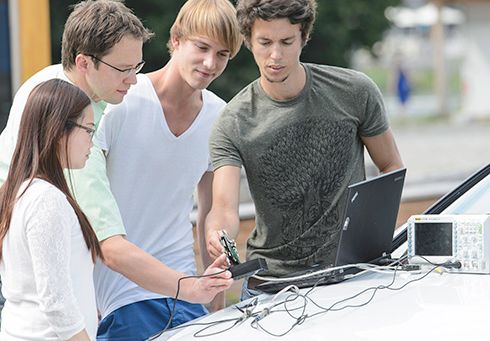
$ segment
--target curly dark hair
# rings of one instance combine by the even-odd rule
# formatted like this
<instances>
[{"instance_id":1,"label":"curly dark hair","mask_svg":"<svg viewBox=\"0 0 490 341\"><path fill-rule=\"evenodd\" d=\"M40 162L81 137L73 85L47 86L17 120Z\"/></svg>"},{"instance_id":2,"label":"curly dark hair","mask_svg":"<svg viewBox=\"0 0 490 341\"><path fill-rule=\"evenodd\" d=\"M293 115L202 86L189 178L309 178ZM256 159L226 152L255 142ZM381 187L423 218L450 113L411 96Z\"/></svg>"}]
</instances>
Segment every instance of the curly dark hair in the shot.
<instances>
[{"instance_id":1,"label":"curly dark hair","mask_svg":"<svg viewBox=\"0 0 490 341\"><path fill-rule=\"evenodd\" d=\"M267 21L283 18L288 18L291 24L301 24L301 30L302 39L304 47L310 38L316 16L316 12L317 4L316 0L237 0L237 16L241 32L244 36L245 44L250 47L251 30L254 23L257 18Z\"/></svg>"}]
</instances>

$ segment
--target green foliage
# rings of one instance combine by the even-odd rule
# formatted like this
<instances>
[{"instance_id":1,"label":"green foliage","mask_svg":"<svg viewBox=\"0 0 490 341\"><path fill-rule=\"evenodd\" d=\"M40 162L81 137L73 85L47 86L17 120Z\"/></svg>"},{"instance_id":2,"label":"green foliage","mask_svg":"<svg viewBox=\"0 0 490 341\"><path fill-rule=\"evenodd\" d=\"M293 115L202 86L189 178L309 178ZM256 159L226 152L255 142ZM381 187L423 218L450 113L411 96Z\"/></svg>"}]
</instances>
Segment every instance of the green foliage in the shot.
<instances>
[{"instance_id":1,"label":"green foliage","mask_svg":"<svg viewBox=\"0 0 490 341\"><path fill-rule=\"evenodd\" d=\"M313 33L312 38L304 50L303 55L303 60L311 62L341 66L346 67L349 63L350 55L353 49L363 47L370 48L374 43L382 38L382 34L388 27L388 22L384 16L384 11L386 7L396 5L401 1L397 0L378 0L374 1L364 0L320 0L318 3L318 14Z\"/></svg>"},{"instance_id":2,"label":"green foliage","mask_svg":"<svg viewBox=\"0 0 490 341\"><path fill-rule=\"evenodd\" d=\"M383 31L388 27L388 23L384 16L384 10L387 6L399 4L400 0L318 0L318 15L312 37L302 54L302 61L348 67L351 52L355 47L371 47L373 43L381 39ZM170 59L166 46L169 36L169 30L180 8L186 0L125 0L126 5L134 10L135 14L142 19L145 25L155 32L155 37L144 46L144 57L146 64L143 72L153 71L164 65ZM229 64L223 75L211 84L210 89L227 101L243 87L259 76L251 53L243 46L239 53ZM50 0L51 11L52 49L53 62L60 62L61 37L64 23L70 11L69 6L77 1L71 0Z\"/></svg>"}]
</instances>

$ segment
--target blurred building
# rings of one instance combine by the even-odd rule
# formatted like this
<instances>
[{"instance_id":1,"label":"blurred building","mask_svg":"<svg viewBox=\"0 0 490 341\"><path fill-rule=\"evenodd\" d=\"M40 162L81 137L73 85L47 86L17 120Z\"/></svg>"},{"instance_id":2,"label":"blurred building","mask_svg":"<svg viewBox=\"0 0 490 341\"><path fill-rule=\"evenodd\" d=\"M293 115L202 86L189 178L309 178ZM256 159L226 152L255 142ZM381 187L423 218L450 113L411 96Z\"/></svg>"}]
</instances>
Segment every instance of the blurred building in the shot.
<instances>
[{"instance_id":1,"label":"blurred building","mask_svg":"<svg viewBox=\"0 0 490 341\"><path fill-rule=\"evenodd\" d=\"M404 1L405 6L388 8L385 15L394 25L378 48L378 53L386 64L401 59L409 68L417 70L430 69L434 74L434 99L437 103L436 111L441 114L446 114L450 111L456 111L459 119L467 120L485 118L490 117L490 103L487 99L490 88L490 47L487 42L490 31L490 0L435 0L429 1ZM447 89L454 80L453 74L457 72L460 85L457 96L458 100L457 106L453 105L456 95Z\"/></svg>"},{"instance_id":2,"label":"blurred building","mask_svg":"<svg viewBox=\"0 0 490 341\"><path fill-rule=\"evenodd\" d=\"M2 131L6 123L13 95L20 85L33 74L51 63L49 21L49 0L0 0L0 131Z\"/></svg>"},{"instance_id":3,"label":"blurred building","mask_svg":"<svg viewBox=\"0 0 490 341\"><path fill-rule=\"evenodd\" d=\"M465 52L461 70L463 86L463 99L461 113L464 118L469 119L486 119L490 118L490 102L489 98L490 90L490 44L488 43L490 34L490 1L486 0L446 0L446 2L458 5L465 14L466 18L466 22L462 27L465 40Z\"/></svg>"}]
</instances>

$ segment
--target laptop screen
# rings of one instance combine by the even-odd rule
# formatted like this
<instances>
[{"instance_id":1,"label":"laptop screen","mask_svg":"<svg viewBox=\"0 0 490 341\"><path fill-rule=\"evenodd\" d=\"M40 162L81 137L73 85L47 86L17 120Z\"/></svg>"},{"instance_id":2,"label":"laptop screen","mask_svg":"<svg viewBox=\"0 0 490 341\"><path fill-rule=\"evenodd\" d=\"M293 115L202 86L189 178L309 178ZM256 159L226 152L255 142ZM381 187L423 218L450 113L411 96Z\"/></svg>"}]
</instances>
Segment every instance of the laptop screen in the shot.
<instances>
[{"instance_id":1,"label":"laptop screen","mask_svg":"<svg viewBox=\"0 0 490 341\"><path fill-rule=\"evenodd\" d=\"M370 179L349 186L348 191L347 206L343 221L344 222L339 241L335 266L359 263L368 263L390 252L405 177L406 169L401 169ZM356 273L359 269L349 269L338 272L331 272L295 280L286 278L282 281L275 281L265 282L256 286L256 289L266 292L275 293L289 285L293 284L301 288L342 282L345 278L345 274ZM292 277L321 270L322 266L291 274L285 277Z\"/></svg>"},{"instance_id":2,"label":"laptop screen","mask_svg":"<svg viewBox=\"0 0 490 341\"><path fill-rule=\"evenodd\" d=\"M405 168L375 177L349 186L346 210L336 257L336 266L340 265L371 262L391 252L391 246L406 172Z\"/></svg>"}]
</instances>

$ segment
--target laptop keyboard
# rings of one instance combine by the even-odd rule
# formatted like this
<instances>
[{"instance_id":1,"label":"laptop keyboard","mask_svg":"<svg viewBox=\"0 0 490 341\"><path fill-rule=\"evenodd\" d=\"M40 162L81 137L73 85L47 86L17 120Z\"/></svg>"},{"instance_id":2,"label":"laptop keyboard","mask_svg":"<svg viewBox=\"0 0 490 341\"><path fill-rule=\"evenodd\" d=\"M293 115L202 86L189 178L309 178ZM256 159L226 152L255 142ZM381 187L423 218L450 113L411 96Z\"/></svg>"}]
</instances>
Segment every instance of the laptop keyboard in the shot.
<instances>
[{"instance_id":1,"label":"laptop keyboard","mask_svg":"<svg viewBox=\"0 0 490 341\"><path fill-rule=\"evenodd\" d=\"M304 278L284 281L270 281L259 284L254 288L261 291L268 293L276 293L288 286L293 285L297 286L299 288L304 288L323 285L338 283L346 279L345 276L347 273L351 273L351 271L337 270L313 275ZM301 273L297 273L288 275L288 277L295 277L315 272L322 269L310 269Z\"/></svg>"}]
</instances>

